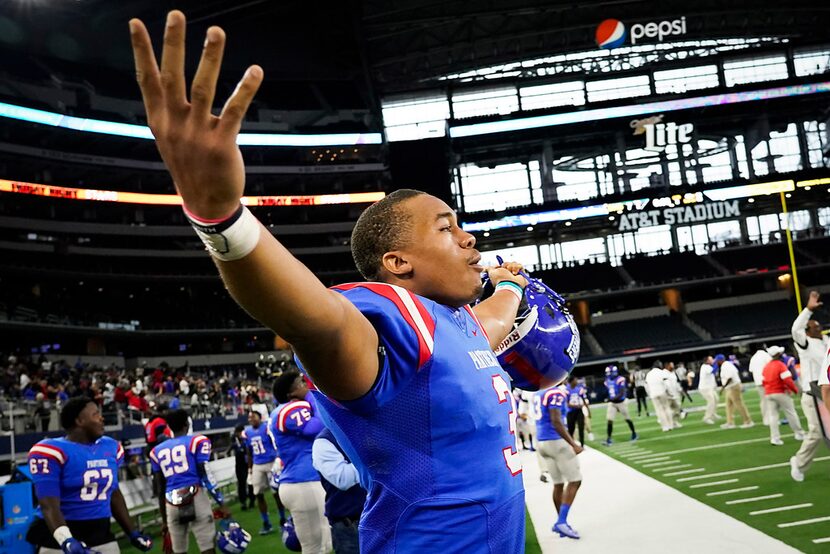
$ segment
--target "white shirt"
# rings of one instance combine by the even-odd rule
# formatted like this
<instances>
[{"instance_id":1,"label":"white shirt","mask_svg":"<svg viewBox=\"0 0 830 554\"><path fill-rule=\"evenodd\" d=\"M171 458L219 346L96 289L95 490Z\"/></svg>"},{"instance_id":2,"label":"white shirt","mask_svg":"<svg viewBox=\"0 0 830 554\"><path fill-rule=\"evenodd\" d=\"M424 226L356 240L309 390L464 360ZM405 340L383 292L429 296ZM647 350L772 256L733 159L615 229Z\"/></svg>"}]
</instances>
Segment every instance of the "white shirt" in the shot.
<instances>
[{"instance_id":1,"label":"white shirt","mask_svg":"<svg viewBox=\"0 0 830 554\"><path fill-rule=\"evenodd\" d=\"M806 336L806 326L811 317L813 312L805 308L799 315L794 322L791 331L792 337L796 347L800 364L800 370L805 382L810 382L818 379L822 364L830 342L830 337L824 336L820 339ZM804 389L809 391L809 386Z\"/></svg>"},{"instance_id":2,"label":"white shirt","mask_svg":"<svg viewBox=\"0 0 830 554\"><path fill-rule=\"evenodd\" d=\"M652 368L645 377L646 385L650 396L652 397L664 396L668 394L668 390L666 378L667 378L666 373L663 369L657 368Z\"/></svg>"},{"instance_id":3,"label":"white shirt","mask_svg":"<svg viewBox=\"0 0 830 554\"><path fill-rule=\"evenodd\" d=\"M705 363L700 366L700 372L698 390L715 389L717 385L714 372L714 368L710 365Z\"/></svg>"},{"instance_id":4,"label":"white shirt","mask_svg":"<svg viewBox=\"0 0 830 554\"><path fill-rule=\"evenodd\" d=\"M19 387L21 390L25 388L31 381L30 377L25 373L22 373L20 376L19 383Z\"/></svg>"},{"instance_id":5,"label":"white shirt","mask_svg":"<svg viewBox=\"0 0 830 554\"><path fill-rule=\"evenodd\" d=\"M823 361L821 369L819 372L818 381L818 385L830 385L830 348L828 351Z\"/></svg>"},{"instance_id":6,"label":"white shirt","mask_svg":"<svg viewBox=\"0 0 830 554\"><path fill-rule=\"evenodd\" d=\"M667 394L671 397L675 398L679 398L682 394L682 390L679 378L677 374L677 370L673 371L668 370L664 370L666 375Z\"/></svg>"},{"instance_id":7,"label":"white shirt","mask_svg":"<svg viewBox=\"0 0 830 554\"><path fill-rule=\"evenodd\" d=\"M753 378L755 384L762 387L763 379L763 370L767 363L771 362L772 358L764 349L758 349L749 360L749 370Z\"/></svg>"},{"instance_id":8,"label":"white shirt","mask_svg":"<svg viewBox=\"0 0 830 554\"><path fill-rule=\"evenodd\" d=\"M732 362L726 361L722 361L720 368L721 383L725 385L727 381L731 381L728 386L740 386L741 382L739 372L736 366Z\"/></svg>"}]
</instances>

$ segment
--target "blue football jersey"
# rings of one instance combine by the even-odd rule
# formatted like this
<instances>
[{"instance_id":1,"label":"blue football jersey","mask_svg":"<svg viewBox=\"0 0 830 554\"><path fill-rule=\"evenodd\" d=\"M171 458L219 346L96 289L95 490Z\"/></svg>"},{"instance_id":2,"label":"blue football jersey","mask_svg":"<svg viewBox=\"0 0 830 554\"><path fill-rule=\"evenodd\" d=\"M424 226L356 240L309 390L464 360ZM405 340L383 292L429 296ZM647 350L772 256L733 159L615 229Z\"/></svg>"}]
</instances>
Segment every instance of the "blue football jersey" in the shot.
<instances>
[{"instance_id":1,"label":"blue football jersey","mask_svg":"<svg viewBox=\"0 0 830 554\"><path fill-rule=\"evenodd\" d=\"M605 378L605 385L608 391L608 397L611 402L623 402L627 397L627 382L625 377L621 376L617 376L616 378Z\"/></svg>"},{"instance_id":2,"label":"blue football jersey","mask_svg":"<svg viewBox=\"0 0 830 554\"><path fill-rule=\"evenodd\" d=\"M587 390L584 385L577 383L577 385L573 387L566 385L567 401L568 411L577 410L581 410L587 400Z\"/></svg>"},{"instance_id":3,"label":"blue football jersey","mask_svg":"<svg viewBox=\"0 0 830 554\"><path fill-rule=\"evenodd\" d=\"M242 437L252 454L252 459L254 464L268 464L273 463L277 456L277 452L272 439L268 431L268 426L267 422L263 422L256 428L250 425L246 426L242 433Z\"/></svg>"},{"instance_id":4,"label":"blue football jersey","mask_svg":"<svg viewBox=\"0 0 830 554\"><path fill-rule=\"evenodd\" d=\"M69 521L99 519L111 517L111 498L113 491L118 488L118 469L124 459L124 450L120 443L111 437L103 436L91 444L84 444L71 441L64 437L52 439L44 439L31 448L28 456L29 466L38 497L58 497L64 518Z\"/></svg>"},{"instance_id":5,"label":"blue football jersey","mask_svg":"<svg viewBox=\"0 0 830 554\"><path fill-rule=\"evenodd\" d=\"M516 406L507 375L499 365L482 327L469 306L458 309L442 305L391 284L361 283L335 287L374 325L379 337L379 374L371 390L355 401L335 401L314 390L321 418L359 471L361 484L369 492L360 525L361 550L375 553L399 552L490 553L510 554L524 552L524 493L515 432Z\"/></svg>"},{"instance_id":6,"label":"blue football jersey","mask_svg":"<svg viewBox=\"0 0 830 554\"><path fill-rule=\"evenodd\" d=\"M536 421L537 431L537 440L542 441L563 439L553 426L551 418L557 417L564 422L568 407L567 402L568 395L563 385L538 391L534 395L533 399L534 405L534 416Z\"/></svg>"},{"instance_id":7,"label":"blue football jersey","mask_svg":"<svg viewBox=\"0 0 830 554\"><path fill-rule=\"evenodd\" d=\"M321 419L314 414L314 407L307 401L294 400L276 407L270 415L268 427L278 451L283 467L280 477L280 483L295 483L315 481L320 481L320 476L312 464L312 447L315 436L324 428Z\"/></svg>"},{"instance_id":8,"label":"blue football jersey","mask_svg":"<svg viewBox=\"0 0 830 554\"><path fill-rule=\"evenodd\" d=\"M170 491L194 485L200 485L201 478L198 472L198 464L205 463L210 459L212 445L209 438L200 434L188 434L167 440L153 448L150 453L151 469L154 473L161 472L166 481L166 490Z\"/></svg>"}]
</instances>

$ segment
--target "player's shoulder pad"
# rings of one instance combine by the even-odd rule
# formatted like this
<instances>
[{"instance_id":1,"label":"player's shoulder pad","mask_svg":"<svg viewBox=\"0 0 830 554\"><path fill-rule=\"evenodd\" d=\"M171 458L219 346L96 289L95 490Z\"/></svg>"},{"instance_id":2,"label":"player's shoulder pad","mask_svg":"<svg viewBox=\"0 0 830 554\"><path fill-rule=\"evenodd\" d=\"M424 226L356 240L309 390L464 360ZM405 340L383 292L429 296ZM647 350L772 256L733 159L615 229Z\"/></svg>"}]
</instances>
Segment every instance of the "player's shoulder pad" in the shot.
<instances>
[{"instance_id":1,"label":"player's shoulder pad","mask_svg":"<svg viewBox=\"0 0 830 554\"><path fill-rule=\"evenodd\" d=\"M304 400L294 400L279 407L276 422L276 427L280 432L284 432L286 428L286 420L290 413L298 409L304 409L312 410L311 404Z\"/></svg>"},{"instance_id":2,"label":"player's shoulder pad","mask_svg":"<svg viewBox=\"0 0 830 554\"><path fill-rule=\"evenodd\" d=\"M33 446L29 451L28 458L47 458L55 461L62 465L63 465L68 461L69 457L66 450L60 445L60 441L46 438L40 441Z\"/></svg>"},{"instance_id":3,"label":"player's shoulder pad","mask_svg":"<svg viewBox=\"0 0 830 554\"><path fill-rule=\"evenodd\" d=\"M415 334L418 344L418 367L422 366L432 355L434 349L435 317L431 312L434 302L422 298L399 286L383 283L348 283L332 288L347 297L376 328L387 339L398 337L405 333Z\"/></svg>"},{"instance_id":4,"label":"player's shoulder pad","mask_svg":"<svg viewBox=\"0 0 830 554\"><path fill-rule=\"evenodd\" d=\"M211 440L206 436L201 434L193 434L191 438L189 445L189 449L192 454L195 454L199 448L203 447L204 443L212 446Z\"/></svg>"}]
</instances>

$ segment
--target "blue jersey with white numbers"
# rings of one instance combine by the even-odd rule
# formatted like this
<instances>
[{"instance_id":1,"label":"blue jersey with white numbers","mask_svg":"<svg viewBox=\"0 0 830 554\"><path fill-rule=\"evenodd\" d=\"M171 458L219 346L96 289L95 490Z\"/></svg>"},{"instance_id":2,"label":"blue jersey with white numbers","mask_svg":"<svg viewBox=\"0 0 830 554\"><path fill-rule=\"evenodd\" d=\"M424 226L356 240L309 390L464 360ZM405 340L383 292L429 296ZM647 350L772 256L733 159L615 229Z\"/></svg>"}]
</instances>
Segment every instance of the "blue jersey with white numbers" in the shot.
<instances>
[{"instance_id":1,"label":"blue jersey with white numbers","mask_svg":"<svg viewBox=\"0 0 830 554\"><path fill-rule=\"evenodd\" d=\"M198 471L198 465L210 460L212 445L210 439L200 434L191 434L171 438L153 448L150 453L151 469L153 473L161 472L166 481L166 492L194 485L201 485L201 478Z\"/></svg>"},{"instance_id":2,"label":"blue jersey with white numbers","mask_svg":"<svg viewBox=\"0 0 830 554\"><path fill-rule=\"evenodd\" d=\"M283 469L280 475L280 483L295 483L315 481L320 481L320 475L312 464L312 448L313 442L318 433L324 428L322 421L314 412L314 406L306 400L293 400L277 407L270 415L268 426L270 432L276 445L283 465Z\"/></svg>"},{"instance_id":3,"label":"blue jersey with white numbers","mask_svg":"<svg viewBox=\"0 0 830 554\"><path fill-rule=\"evenodd\" d=\"M605 378L605 385L608 391L608 399L612 402L619 403L627 399L627 383L625 377L621 376L618 376L614 378Z\"/></svg>"},{"instance_id":4,"label":"blue jersey with white numbers","mask_svg":"<svg viewBox=\"0 0 830 554\"><path fill-rule=\"evenodd\" d=\"M565 389L567 396L567 403L568 411L581 410L583 406L587 403L587 388L583 385L578 383L573 387L566 385Z\"/></svg>"},{"instance_id":5,"label":"blue jersey with white numbers","mask_svg":"<svg viewBox=\"0 0 830 554\"><path fill-rule=\"evenodd\" d=\"M60 507L65 519L70 521L99 519L111 517L111 498L113 491L118 488L118 469L124 459L124 450L120 443L111 437L102 436L92 444L84 444L71 441L64 437L52 439L44 439L31 448L28 455L29 465L38 498L55 497L60 498Z\"/></svg>"},{"instance_id":6,"label":"blue jersey with white numbers","mask_svg":"<svg viewBox=\"0 0 830 554\"><path fill-rule=\"evenodd\" d=\"M242 437L252 454L252 460L254 464L268 464L273 463L277 456L277 452L272 439L269 434L267 422L261 422L257 429L250 425L246 426L242 433Z\"/></svg>"},{"instance_id":7,"label":"blue jersey with white numbers","mask_svg":"<svg viewBox=\"0 0 830 554\"><path fill-rule=\"evenodd\" d=\"M537 440L543 441L563 439L553 426L551 418L559 418L563 423L568 409L567 402L568 395L563 385L535 392L533 397L534 407L534 416L536 420L537 434Z\"/></svg>"},{"instance_id":8,"label":"blue jersey with white numbers","mask_svg":"<svg viewBox=\"0 0 830 554\"><path fill-rule=\"evenodd\" d=\"M516 408L508 377L498 363L484 331L470 307L456 308L442 305L398 287L379 283L362 283L335 287L370 320L379 335L379 372L374 386L363 396L353 401L335 401L314 390L320 415L359 472L361 484L369 492L360 525L361 551L376 553L415 553L430 552L475 554L482 553L517 554L524 551L524 495L519 457L516 448L515 423Z\"/></svg>"}]
</instances>

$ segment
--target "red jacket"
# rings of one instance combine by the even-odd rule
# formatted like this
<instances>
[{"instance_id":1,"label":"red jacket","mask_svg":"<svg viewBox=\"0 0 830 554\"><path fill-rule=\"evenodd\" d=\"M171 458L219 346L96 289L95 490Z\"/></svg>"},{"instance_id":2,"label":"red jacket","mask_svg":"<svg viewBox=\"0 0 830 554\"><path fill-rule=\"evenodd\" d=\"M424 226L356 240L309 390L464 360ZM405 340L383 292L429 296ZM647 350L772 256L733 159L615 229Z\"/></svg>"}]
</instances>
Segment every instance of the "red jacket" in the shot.
<instances>
[{"instance_id":1,"label":"red jacket","mask_svg":"<svg viewBox=\"0 0 830 554\"><path fill-rule=\"evenodd\" d=\"M782 361L775 359L767 363L763 370L763 385L766 395L785 393L789 390L793 393L798 393L798 389L793 379L790 370Z\"/></svg>"}]
</instances>

